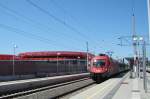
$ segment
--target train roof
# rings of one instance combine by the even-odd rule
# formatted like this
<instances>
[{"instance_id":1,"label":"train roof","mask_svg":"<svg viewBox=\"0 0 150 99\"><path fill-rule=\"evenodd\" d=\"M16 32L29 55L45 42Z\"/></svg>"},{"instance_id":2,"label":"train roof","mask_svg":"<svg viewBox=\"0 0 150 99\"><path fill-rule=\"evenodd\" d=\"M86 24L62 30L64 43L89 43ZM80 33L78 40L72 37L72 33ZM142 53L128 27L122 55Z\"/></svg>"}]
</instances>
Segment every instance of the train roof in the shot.
<instances>
[{"instance_id":1,"label":"train roof","mask_svg":"<svg viewBox=\"0 0 150 99\"><path fill-rule=\"evenodd\" d=\"M96 56L92 59L105 59L110 57L107 55L103 55L105 54L102 55Z\"/></svg>"}]
</instances>

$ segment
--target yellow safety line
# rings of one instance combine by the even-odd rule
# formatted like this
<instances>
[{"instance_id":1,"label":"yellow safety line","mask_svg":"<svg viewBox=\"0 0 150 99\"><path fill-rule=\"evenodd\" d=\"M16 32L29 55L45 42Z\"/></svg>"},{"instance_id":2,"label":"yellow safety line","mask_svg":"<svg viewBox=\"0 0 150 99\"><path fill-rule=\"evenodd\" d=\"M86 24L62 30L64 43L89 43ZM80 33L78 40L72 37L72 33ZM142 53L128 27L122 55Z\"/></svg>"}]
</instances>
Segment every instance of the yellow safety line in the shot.
<instances>
[{"instance_id":1,"label":"yellow safety line","mask_svg":"<svg viewBox=\"0 0 150 99\"><path fill-rule=\"evenodd\" d=\"M106 85L108 86L105 86L101 89L95 92L95 93L85 99L90 99L96 95L100 92L102 91L113 83L116 81L114 81L108 84Z\"/></svg>"}]
</instances>

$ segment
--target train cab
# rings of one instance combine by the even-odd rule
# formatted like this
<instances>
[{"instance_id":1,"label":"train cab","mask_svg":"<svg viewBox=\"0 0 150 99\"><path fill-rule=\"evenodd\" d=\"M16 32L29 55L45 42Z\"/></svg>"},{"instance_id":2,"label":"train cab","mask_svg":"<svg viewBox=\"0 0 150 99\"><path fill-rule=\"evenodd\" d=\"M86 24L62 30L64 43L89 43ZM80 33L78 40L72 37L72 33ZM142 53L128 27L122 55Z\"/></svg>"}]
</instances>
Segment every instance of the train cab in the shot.
<instances>
[{"instance_id":1,"label":"train cab","mask_svg":"<svg viewBox=\"0 0 150 99\"><path fill-rule=\"evenodd\" d=\"M109 63L108 58L108 56L104 55L106 56L97 56L92 59L91 62L90 72L93 73L103 73L107 71Z\"/></svg>"},{"instance_id":2,"label":"train cab","mask_svg":"<svg viewBox=\"0 0 150 99\"><path fill-rule=\"evenodd\" d=\"M91 65L89 71L90 69L91 78L96 81L98 81L102 78L106 78L104 77L107 76L108 68L110 64L109 59L110 58L106 55L101 55L94 57L91 61Z\"/></svg>"}]
</instances>

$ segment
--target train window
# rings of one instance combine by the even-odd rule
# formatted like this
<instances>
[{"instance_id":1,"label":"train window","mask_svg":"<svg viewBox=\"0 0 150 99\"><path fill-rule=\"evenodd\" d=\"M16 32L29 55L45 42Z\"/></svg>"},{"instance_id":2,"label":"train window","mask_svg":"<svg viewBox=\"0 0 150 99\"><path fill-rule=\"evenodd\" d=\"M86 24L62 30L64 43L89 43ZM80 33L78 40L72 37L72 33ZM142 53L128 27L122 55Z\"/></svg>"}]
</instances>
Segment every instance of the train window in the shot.
<instances>
[{"instance_id":1,"label":"train window","mask_svg":"<svg viewBox=\"0 0 150 99\"><path fill-rule=\"evenodd\" d=\"M96 60L93 62L93 66L100 67L101 66L105 66L105 60Z\"/></svg>"}]
</instances>

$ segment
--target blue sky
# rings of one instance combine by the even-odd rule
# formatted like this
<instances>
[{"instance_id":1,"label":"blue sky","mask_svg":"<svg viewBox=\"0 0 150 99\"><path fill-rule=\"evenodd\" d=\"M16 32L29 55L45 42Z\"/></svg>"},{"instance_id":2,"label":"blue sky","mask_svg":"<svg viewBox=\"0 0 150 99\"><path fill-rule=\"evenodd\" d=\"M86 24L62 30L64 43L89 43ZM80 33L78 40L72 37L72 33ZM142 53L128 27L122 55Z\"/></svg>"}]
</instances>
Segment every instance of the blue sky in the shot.
<instances>
[{"instance_id":1,"label":"blue sky","mask_svg":"<svg viewBox=\"0 0 150 99\"><path fill-rule=\"evenodd\" d=\"M131 36L131 21L133 2L132 0L29 0L43 9L47 11L57 19L55 19L51 16L41 11L35 7L25 0L0 0L0 35L1 33L0 40L1 49L0 47L0 53L5 54L13 54L13 42L19 47L16 49L17 53L23 52L34 51L48 51L59 50L82 51L86 51L86 41L90 42L89 43L89 48L90 52L95 53L101 53L106 52L110 50L114 52L114 56L122 57L129 56L133 55L133 50L132 46L123 46L123 47L116 45L121 42L119 42L118 37L123 36ZM136 19L136 31L138 34L148 36L147 10L147 6L146 1L148 0L134 0L135 13ZM75 30L70 29L66 24L70 26ZM126 43L125 39L123 42ZM61 21L65 23L61 23Z\"/></svg>"}]
</instances>

